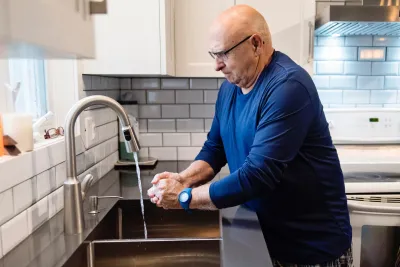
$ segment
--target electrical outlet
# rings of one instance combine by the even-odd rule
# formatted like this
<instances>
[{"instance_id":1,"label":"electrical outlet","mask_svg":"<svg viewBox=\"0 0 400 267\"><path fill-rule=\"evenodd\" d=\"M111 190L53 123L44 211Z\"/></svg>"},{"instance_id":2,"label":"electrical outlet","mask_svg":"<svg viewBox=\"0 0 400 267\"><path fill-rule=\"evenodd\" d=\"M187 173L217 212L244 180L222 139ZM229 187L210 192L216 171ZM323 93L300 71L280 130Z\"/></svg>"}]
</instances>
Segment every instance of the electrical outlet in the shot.
<instances>
[{"instance_id":1,"label":"electrical outlet","mask_svg":"<svg viewBox=\"0 0 400 267\"><path fill-rule=\"evenodd\" d=\"M92 147L95 143L96 137L96 126L93 117L86 117L85 120L85 138L86 148Z\"/></svg>"}]
</instances>

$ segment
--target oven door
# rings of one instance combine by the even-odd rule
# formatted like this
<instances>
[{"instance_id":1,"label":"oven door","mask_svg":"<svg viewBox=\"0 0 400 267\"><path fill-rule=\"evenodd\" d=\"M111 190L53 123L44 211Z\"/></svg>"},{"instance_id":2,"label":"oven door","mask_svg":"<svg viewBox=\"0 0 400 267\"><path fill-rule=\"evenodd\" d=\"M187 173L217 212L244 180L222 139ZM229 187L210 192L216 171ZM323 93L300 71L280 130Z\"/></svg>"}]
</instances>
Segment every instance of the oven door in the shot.
<instances>
[{"instance_id":1,"label":"oven door","mask_svg":"<svg viewBox=\"0 0 400 267\"><path fill-rule=\"evenodd\" d=\"M353 247L354 267L400 266L396 264L398 253L400 246L400 194L398 195L347 195L350 215L350 219L353 231Z\"/></svg>"}]
</instances>

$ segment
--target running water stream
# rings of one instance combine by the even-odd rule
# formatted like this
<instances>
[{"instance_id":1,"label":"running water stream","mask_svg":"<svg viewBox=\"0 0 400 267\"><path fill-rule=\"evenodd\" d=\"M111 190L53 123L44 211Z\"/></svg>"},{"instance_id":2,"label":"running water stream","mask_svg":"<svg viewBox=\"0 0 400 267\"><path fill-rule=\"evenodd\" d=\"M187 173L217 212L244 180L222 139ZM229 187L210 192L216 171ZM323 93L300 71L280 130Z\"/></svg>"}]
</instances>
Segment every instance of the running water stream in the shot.
<instances>
[{"instance_id":1,"label":"running water stream","mask_svg":"<svg viewBox=\"0 0 400 267\"><path fill-rule=\"evenodd\" d=\"M136 165L136 171L138 179L138 182L140 194L140 198L141 210L143 218L144 228L145 239L147 239L147 229L144 212L143 194L142 189L142 185L140 175L140 171L138 157L137 152L134 152L134 158Z\"/></svg>"}]
</instances>

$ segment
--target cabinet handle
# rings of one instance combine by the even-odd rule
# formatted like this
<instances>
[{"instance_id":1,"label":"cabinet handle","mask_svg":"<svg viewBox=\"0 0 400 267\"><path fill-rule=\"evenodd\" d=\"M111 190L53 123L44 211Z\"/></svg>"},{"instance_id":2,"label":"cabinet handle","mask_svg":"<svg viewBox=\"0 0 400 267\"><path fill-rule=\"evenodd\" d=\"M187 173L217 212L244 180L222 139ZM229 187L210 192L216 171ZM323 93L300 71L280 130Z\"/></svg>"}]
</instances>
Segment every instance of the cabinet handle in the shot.
<instances>
[{"instance_id":1,"label":"cabinet handle","mask_svg":"<svg viewBox=\"0 0 400 267\"><path fill-rule=\"evenodd\" d=\"M313 29L314 26L312 22L310 21L308 22L309 32L309 53L307 63L311 63L313 61L314 47Z\"/></svg>"},{"instance_id":2,"label":"cabinet handle","mask_svg":"<svg viewBox=\"0 0 400 267\"><path fill-rule=\"evenodd\" d=\"M87 1L86 0L82 0L83 2L83 20L86 20L87 10Z\"/></svg>"},{"instance_id":3,"label":"cabinet handle","mask_svg":"<svg viewBox=\"0 0 400 267\"><path fill-rule=\"evenodd\" d=\"M79 12L80 10L80 0L75 0L75 6L76 12Z\"/></svg>"}]
</instances>

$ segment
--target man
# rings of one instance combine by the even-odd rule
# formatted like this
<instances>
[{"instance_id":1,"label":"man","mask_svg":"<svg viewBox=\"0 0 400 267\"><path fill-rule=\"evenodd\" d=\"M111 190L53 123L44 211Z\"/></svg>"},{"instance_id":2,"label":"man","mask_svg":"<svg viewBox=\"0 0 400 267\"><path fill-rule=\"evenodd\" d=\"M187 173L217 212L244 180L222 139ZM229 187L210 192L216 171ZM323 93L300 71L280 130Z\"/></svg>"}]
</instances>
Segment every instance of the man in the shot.
<instances>
[{"instance_id":1,"label":"man","mask_svg":"<svg viewBox=\"0 0 400 267\"><path fill-rule=\"evenodd\" d=\"M263 16L249 6L238 5L224 11L211 26L211 56L216 60L216 71L222 71L227 79L220 88L215 110L215 116L206 142L193 163L180 174L166 172L156 175L152 182L154 186L148 192L152 202L166 209L186 208L195 209L220 209L243 204L257 213L274 266L352 266L351 240L352 236L341 168L336 149L333 145L328 126L316 88L309 74L284 54L273 49L269 30ZM231 174L217 182L207 183L228 163Z\"/></svg>"}]
</instances>

